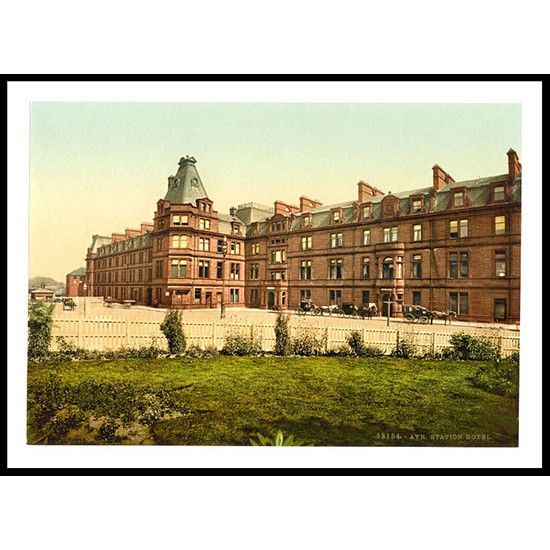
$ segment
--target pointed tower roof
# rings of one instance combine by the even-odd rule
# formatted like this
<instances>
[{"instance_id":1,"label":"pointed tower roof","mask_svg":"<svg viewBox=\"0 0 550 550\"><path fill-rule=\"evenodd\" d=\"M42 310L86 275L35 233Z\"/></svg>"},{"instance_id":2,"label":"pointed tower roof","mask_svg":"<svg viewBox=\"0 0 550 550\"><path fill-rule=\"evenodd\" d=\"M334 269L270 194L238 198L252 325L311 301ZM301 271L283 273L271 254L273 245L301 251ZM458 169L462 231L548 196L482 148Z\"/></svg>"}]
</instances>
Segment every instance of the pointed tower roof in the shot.
<instances>
[{"instance_id":1,"label":"pointed tower roof","mask_svg":"<svg viewBox=\"0 0 550 550\"><path fill-rule=\"evenodd\" d=\"M179 168L175 177L171 179L169 187L164 199L174 204L186 204L190 203L196 206L196 199L203 198L208 198L207 194L195 165L197 161L194 157L185 156L181 158L179 162Z\"/></svg>"}]
</instances>

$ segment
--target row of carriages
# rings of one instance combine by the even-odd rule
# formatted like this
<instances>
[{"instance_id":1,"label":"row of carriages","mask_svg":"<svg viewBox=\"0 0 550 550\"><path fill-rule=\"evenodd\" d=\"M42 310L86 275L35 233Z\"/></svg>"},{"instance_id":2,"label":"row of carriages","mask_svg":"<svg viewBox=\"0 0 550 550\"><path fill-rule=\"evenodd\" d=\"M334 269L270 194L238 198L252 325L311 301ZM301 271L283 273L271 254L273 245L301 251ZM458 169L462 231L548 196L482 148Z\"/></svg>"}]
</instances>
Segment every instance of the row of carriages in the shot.
<instances>
[{"instance_id":1,"label":"row of carriages","mask_svg":"<svg viewBox=\"0 0 550 550\"><path fill-rule=\"evenodd\" d=\"M365 304L358 307L354 304L350 303L345 303L341 305L319 306L310 301L302 301L296 311L297 314L302 315L310 314L315 315L334 315L344 317L354 317L366 319L369 319L377 315L378 310L376 304Z\"/></svg>"}]
</instances>

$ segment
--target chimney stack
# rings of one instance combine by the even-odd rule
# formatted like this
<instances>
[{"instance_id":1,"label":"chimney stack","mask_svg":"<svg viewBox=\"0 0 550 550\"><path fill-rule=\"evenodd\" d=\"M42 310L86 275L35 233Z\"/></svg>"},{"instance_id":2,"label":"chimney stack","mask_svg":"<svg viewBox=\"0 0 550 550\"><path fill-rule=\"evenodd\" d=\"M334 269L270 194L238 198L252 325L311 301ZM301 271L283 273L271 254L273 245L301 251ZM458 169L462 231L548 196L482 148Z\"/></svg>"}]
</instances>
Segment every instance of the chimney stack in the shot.
<instances>
[{"instance_id":1,"label":"chimney stack","mask_svg":"<svg viewBox=\"0 0 550 550\"><path fill-rule=\"evenodd\" d=\"M174 177L175 176L172 175L168 176L168 191L171 188L172 182L174 178Z\"/></svg>"},{"instance_id":2,"label":"chimney stack","mask_svg":"<svg viewBox=\"0 0 550 550\"><path fill-rule=\"evenodd\" d=\"M362 180L358 182L358 202L363 203L368 201L372 198L376 196L380 196L384 194L383 192Z\"/></svg>"},{"instance_id":3,"label":"chimney stack","mask_svg":"<svg viewBox=\"0 0 550 550\"><path fill-rule=\"evenodd\" d=\"M509 183L512 183L515 179L522 171L522 166L520 162L519 163L519 158L515 150L511 149L507 152L508 158L508 175Z\"/></svg>"},{"instance_id":4,"label":"chimney stack","mask_svg":"<svg viewBox=\"0 0 550 550\"><path fill-rule=\"evenodd\" d=\"M235 217L237 212L237 208L233 206L233 207L230 208L229 212L231 217Z\"/></svg>"},{"instance_id":5,"label":"chimney stack","mask_svg":"<svg viewBox=\"0 0 550 550\"><path fill-rule=\"evenodd\" d=\"M322 205L322 203L318 201L309 198L305 196L301 196L299 199L299 211L301 212L305 212Z\"/></svg>"},{"instance_id":6,"label":"chimney stack","mask_svg":"<svg viewBox=\"0 0 550 550\"><path fill-rule=\"evenodd\" d=\"M432 167L433 173L433 189L438 192L443 186L456 182L453 178L440 167L436 164Z\"/></svg>"}]
</instances>

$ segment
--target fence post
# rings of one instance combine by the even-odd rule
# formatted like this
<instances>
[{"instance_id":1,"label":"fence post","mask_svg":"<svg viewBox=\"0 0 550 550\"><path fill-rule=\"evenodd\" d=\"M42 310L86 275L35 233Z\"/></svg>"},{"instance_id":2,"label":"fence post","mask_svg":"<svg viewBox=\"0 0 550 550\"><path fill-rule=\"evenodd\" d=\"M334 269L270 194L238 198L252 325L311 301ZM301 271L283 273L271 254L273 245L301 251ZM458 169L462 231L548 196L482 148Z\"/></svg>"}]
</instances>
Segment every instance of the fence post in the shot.
<instances>
[{"instance_id":1,"label":"fence post","mask_svg":"<svg viewBox=\"0 0 550 550\"><path fill-rule=\"evenodd\" d=\"M127 318L125 321L125 337L126 347L131 347L129 346L130 330L130 322Z\"/></svg>"},{"instance_id":2,"label":"fence post","mask_svg":"<svg viewBox=\"0 0 550 550\"><path fill-rule=\"evenodd\" d=\"M435 355L435 331L433 331L432 334L432 354Z\"/></svg>"},{"instance_id":3,"label":"fence post","mask_svg":"<svg viewBox=\"0 0 550 550\"><path fill-rule=\"evenodd\" d=\"M83 319L79 318L77 320L77 344L80 349L82 347L81 332L81 324L82 320Z\"/></svg>"}]
</instances>

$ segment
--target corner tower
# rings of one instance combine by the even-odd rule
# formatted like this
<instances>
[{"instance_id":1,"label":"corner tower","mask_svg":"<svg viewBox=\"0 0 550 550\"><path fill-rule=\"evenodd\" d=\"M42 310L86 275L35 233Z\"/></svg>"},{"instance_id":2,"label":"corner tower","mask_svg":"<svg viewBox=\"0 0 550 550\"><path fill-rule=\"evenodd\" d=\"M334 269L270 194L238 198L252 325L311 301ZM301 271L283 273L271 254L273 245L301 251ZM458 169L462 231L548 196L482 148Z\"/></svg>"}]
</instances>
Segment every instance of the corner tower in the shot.
<instances>
[{"instance_id":1,"label":"corner tower","mask_svg":"<svg viewBox=\"0 0 550 550\"><path fill-rule=\"evenodd\" d=\"M175 176L168 177L168 189L164 199L173 204L191 204L197 207L197 199L209 198L196 168L196 158L187 156L181 158L179 162L179 168Z\"/></svg>"}]
</instances>

